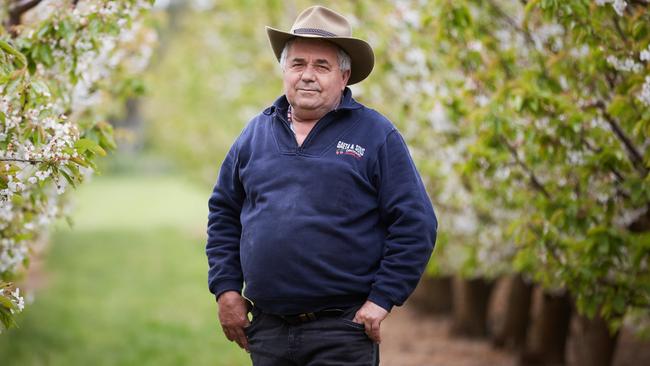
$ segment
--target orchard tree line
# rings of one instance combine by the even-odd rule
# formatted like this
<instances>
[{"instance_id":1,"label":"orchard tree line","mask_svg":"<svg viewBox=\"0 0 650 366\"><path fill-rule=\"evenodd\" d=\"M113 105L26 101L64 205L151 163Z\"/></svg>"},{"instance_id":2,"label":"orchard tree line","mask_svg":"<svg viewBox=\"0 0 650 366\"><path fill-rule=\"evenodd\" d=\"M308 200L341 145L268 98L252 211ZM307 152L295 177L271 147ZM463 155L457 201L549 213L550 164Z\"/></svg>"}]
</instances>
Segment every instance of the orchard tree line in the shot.
<instances>
[{"instance_id":1,"label":"orchard tree line","mask_svg":"<svg viewBox=\"0 0 650 366\"><path fill-rule=\"evenodd\" d=\"M454 275L453 293L428 293L429 299L462 298L482 309L454 309L469 314L485 310L489 293L505 278L510 291L504 303L519 320L505 319L511 330L495 343L522 346L527 327L540 328L527 318L535 302L547 328L536 349L528 350L528 362L562 362L570 315L574 313L584 334L598 334L601 343L584 345L593 355L584 364L609 364L620 328L625 325L638 333L648 332L650 303L650 79L650 5L649 1L597 0L414 0L364 1L323 1L323 5L339 10L351 19L355 36L369 40L376 52L376 66L368 80L352 88L356 99L389 115L408 141L440 219L440 238L427 271L430 278L447 280ZM144 115L158 126L150 136L150 145L174 158L208 185L212 184L225 151L244 124L281 92L280 73L266 40L262 25L286 27L310 1L241 2L224 0L173 12L173 29L163 40L167 55L186 55L182 57L163 57L152 75L174 75L173 89L162 76L151 76L154 90ZM456 322L459 333L485 333L485 316L465 316ZM190 98L174 99L178 89L189 90ZM467 323L479 324L478 332Z\"/></svg>"},{"instance_id":2,"label":"orchard tree line","mask_svg":"<svg viewBox=\"0 0 650 366\"><path fill-rule=\"evenodd\" d=\"M650 16L647 1L542 1L522 3L489 1L430 1L430 19L421 19L420 27L430 27L435 35L433 51L440 56L438 65L427 65L430 72L440 83L435 93L451 126L438 135L440 144L460 149L459 159L452 168L460 184L453 182L451 197L464 190L458 201L460 210L469 206L476 225L472 230L458 230L470 235L465 260L469 273L488 274L493 271L516 271L549 289L565 289L573 296L579 311L590 317L599 315L609 320L613 330L618 328L623 317L630 311L647 311L650 304L650 273L647 265L650 252L650 148ZM427 40L414 38L406 53L418 52ZM417 75L409 79L416 84L426 82L428 78ZM480 237L485 230L494 232L489 238ZM492 256L493 247L500 255Z\"/></svg>"},{"instance_id":3,"label":"orchard tree line","mask_svg":"<svg viewBox=\"0 0 650 366\"><path fill-rule=\"evenodd\" d=\"M433 257L432 269L439 274L460 273L468 279L491 279L514 274L527 285L533 283L543 290L548 308L563 303L561 314L546 314L549 325L575 307L584 335L600 332L604 336L595 344L583 346L582 364L609 364L618 332L624 321L633 326L647 325L650 306L650 177L650 4L645 1L487 1L430 1L425 11L420 4L403 5L400 30L412 37L395 38L404 52L390 61L406 81L395 98L403 94L403 118L419 122L414 139L423 164L431 167L430 193L442 211L440 215L450 229L444 248ZM553 350L550 338L547 346L531 351L532 357L560 363L564 355L562 342ZM567 320L554 329L565 329L552 336L564 340L568 325Z\"/></svg>"},{"instance_id":4,"label":"orchard tree line","mask_svg":"<svg viewBox=\"0 0 650 366\"><path fill-rule=\"evenodd\" d=\"M155 35L145 24L143 16L154 0L103 1L99 0L65 1L9 0L0 5L0 139L0 331L15 325L15 317L25 306L24 294L13 282L23 276L35 251L46 238L48 230L54 219L67 215L68 190L82 183L94 171L96 159L116 147L108 118L121 110L125 98L143 90L138 77L148 63L155 41Z\"/></svg>"}]
</instances>

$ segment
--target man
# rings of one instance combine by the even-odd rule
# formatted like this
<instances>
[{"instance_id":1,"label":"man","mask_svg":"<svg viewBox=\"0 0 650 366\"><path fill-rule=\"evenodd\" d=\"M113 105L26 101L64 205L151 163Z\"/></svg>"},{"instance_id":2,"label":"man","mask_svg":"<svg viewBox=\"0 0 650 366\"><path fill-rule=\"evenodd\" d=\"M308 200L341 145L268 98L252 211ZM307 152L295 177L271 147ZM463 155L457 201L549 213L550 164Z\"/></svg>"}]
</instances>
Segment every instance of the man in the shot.
<instances>
[{"instance_id":1,"label":"man","mask_svg":"<svg viewBox=\"0 0 650 366\"><path fill-rule=\"evenodd\" d=\"M393 125L382 115L356 102L347 86L361 81L369 75L374 65L374 52L365 41L351 37L350 25L344 17L327 8L316 6L301 12L289 33L267 27L270 43L282 69L285 94L248 124L231 148L223 163L209 205L207 253L209 265L209 288L217 298L220 322L227 338L250 352L254 365L377 365L381 323L394 305L401 305L416 286L433 249L437 227L435 214L403 139ZM253 313L252 324L248 318L249 310Z\"/></svg>"}]
</instances>

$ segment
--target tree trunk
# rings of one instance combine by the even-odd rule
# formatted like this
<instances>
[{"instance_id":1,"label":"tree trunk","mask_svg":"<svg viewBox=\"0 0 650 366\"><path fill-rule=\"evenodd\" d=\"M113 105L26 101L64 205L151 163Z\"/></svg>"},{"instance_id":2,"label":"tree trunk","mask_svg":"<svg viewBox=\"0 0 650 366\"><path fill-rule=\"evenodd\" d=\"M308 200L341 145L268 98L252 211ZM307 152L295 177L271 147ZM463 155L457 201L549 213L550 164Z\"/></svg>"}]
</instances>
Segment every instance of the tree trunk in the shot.
<instances>
[{"instance_id":1,"label":"tree trunk","mask_svg":"<svg viewBox=\"0 0 650 366\"><path fill-rule=\"evenodd\" d=\"M526 348L519 358L519 365L543 365L547 366L554 365L565 365L565 348L569 327L571 312L571 304L568 295L564 294L560 295L553 295L546 292L538 286L534 291L533 296L533 304L531 313L532 321L527 336Z\"/></svg>"},{"instance_id":2,"label":"tree trunk","mask_svg":"<svg viewBox=\"0 0 650 366\"><path fill-rule=\"evenodd\" d=\"M500 279L496 285L491 298L488 324L493 346L500 348L505 348L513 350L522 348L525 344L529 318L532 289L532 285L525 282L520 275L510 275Z\"/></svg>"},{"instance_id":3,"label":"tree trunk","mask_svg":"<svg viewBox=\"0 0 650 366\"><path fill-rule=\"evenodd\" d=\"M569 350L568 354L569 364L575 366L611 366L618 338L618 332L611 335L606 323L600 316L590 319L584 316L575 314L571 322L571 333L568 345Z\"/></svg>"},{"instance_id":4,"label":"tree trunk","mask_svg":"<svg viewBox=\"0 0 650 366\"><path fill-rule=\"evenodd\" d=\"M650 339L645 338L636 333L639 329L623 326L619 333L615 352L612 363L617 366L627 366L650 365ZM639 324L635 324L635 326L639 326Z\"/></svg>"},{"instance_id":5,"label":"tree trunk","mask_svg":"<svg viewBox=\"0 0 650 366\"><path fill-rule=\"evenodd\" d=\"M144 123L141 112L141 99L133 97L129 97L125 103L125 115L119 119L114 118L109 121L116 129L122 132L116 137L119 150L128 154L135 154L142 150L144 143Z\"/></svg>"},{"instance_id":6,"label":"tree trunk","mask_svg":"<svg viewBox=\"0 0 650 366\"><path fill-rule=\"evenodd\" d=\"M424 276L420 281L417 287L409 299L409 303L413 305L416 310L429 314L450 314L452 309L452 299L451 276L437 277L432 277Z\"/></svg>"},{"instance_id":7,"label":"tree trunk","mask_svg":"<svg viewBox=\"0 0 650 366\"><path fill-rule=\"evenodd\" d=\"M453 293L453 310L452 323L450 331L452 335L471 337L482 337L487 335L487 326L486 321L489 298L493 283L480 278L478 279L463 279L459 277L454 277L452 285Z\"/></svg>"}]
</instances>

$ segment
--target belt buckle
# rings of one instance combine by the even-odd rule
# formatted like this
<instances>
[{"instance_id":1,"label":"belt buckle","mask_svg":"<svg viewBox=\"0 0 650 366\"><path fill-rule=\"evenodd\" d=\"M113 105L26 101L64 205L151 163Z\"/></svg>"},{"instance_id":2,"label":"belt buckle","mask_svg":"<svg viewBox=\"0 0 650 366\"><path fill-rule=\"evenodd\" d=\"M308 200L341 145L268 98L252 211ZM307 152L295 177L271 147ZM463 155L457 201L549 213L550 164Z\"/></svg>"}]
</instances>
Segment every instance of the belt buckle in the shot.
<instances>
[{"instance_id":1,"label":"belt buckle","mask_svg":"<svg viewBox=\"0 0 650 366\"><path fill-rule=\"evenodd\" d=\"M317 319L316 314L312 312L308 313L303 313L298 315L298 319L299 319L301 323L305 323L311 321L313 321Z\"/></svg>"}]
</instances>

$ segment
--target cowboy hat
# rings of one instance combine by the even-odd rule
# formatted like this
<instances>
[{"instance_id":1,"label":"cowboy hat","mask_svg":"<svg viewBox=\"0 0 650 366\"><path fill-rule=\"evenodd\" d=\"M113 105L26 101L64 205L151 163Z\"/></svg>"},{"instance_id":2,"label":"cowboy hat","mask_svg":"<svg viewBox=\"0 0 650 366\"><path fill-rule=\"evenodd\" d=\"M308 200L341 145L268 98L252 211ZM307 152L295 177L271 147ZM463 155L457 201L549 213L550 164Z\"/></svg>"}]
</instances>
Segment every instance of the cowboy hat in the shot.
<instances>
[{"instance_id":1,"label":"cowboy hat","mask_svg":"<svg viewBox=\"0 0 650 366\"><path fill-rule=\"evenodd\" d=\"M267 26L266 30L272 48L279 62L282 51L287 41L295 37L324 39L335 44L345 51L351 57L351 73L348 85L357 83L365 79L372 71L374 64L374 54L370 45L363 40L351 37L351 26L346 18L332 10L321 6L313 6L303 11L296 19L289 32L286 32Z\"/></svg>"}]
</instances>

